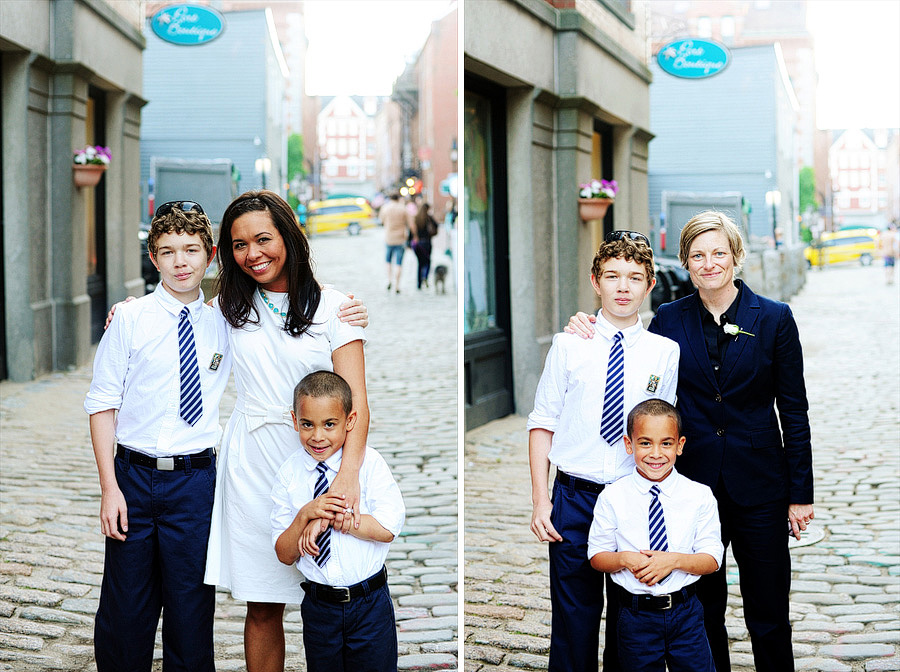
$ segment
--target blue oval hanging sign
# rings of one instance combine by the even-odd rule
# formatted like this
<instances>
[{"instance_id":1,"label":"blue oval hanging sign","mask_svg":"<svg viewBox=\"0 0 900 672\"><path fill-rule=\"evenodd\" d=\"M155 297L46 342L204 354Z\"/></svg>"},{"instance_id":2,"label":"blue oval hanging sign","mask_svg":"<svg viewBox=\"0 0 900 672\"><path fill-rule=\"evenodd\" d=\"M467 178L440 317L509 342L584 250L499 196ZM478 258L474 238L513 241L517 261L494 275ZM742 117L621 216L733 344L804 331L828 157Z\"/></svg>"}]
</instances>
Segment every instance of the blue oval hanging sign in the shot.
<instances>
[{"instance_id":1,"label":"blue oval hanging sign","mask_svg":"<svg viewBox=\"0 0 900 672\"><path fill-rule=\"evenodd\" d=\"M676 77L695 79L709 77L722 71L727 65L729 58L729 53L726 47L715 42L699 39L685 39L672 42L662 47L657 54L657 62L664 71Z\"/></svg>"},{"instance_id":2,"label":"blue oval hanging sign","mask_svg":"<svg viewBox=\"0 0 900 672\"><path fill-rule=\"evenodd\" d=\"M224 17L217 11L208 7L192 5L171 5L157 12L151 19L151 28L156 35L164 40L177 45L196 45L205 44L220 36L224 29Z\"/></svg>"}]
</instances>

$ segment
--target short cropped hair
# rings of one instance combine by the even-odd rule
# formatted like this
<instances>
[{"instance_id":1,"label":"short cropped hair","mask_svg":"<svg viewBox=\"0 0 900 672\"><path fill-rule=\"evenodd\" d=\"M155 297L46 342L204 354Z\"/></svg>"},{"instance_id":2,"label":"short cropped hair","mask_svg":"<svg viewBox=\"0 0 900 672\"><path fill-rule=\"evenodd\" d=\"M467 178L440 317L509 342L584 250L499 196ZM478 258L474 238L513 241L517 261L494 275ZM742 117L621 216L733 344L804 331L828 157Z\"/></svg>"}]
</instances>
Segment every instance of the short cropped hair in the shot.
<instances>
[{"instance_id":1,"label":"short cropped hair","mask_svg":"<svg viewBox=\"0 0 900 672\"><path fill-rule=\"evenodd\" d=\"M162 235L172 233L179 234L183 233L188 235L199 234L207 255L207 259L211 258L213 250L213 239L210 221L206 215L195 210L184 211L179 208L173 208L164 215L154 217L151 222L150 230L148 236L148 250L155 258L158 250L158 240Z\"/></svg>"},{"instance_id":2,"label":"short cropped hair","mask_svg":"<svg viewBox=\"0 0 900 672\"><path fill-rule=\"evenodd\" d=\"M692 243L701 234L715 230L721 231L727 236L734 260L735 269L740 270L745 259L746 254L740 229L730 217L720 211L704 211L691 218L681 230L679 248L679 260L684 268L688 268L688 260Z\"/></svg>"},{"instance_id":3,"label":"short cropped hair","mask_svg":"<svg viewBox=\"0 0 900 672\"><path fill-rule=\"evenodd\" d=\"M627 417L627 433L630 438L633 435L634 425L637 418L649 416L657 417L666 416L673 418L676 422L678 435L679 439L682 435L682 422L680 414L674 406L665 400L656 398L651 398L636 405L629 413Z\"/></svg>"},{"instance_id":4,"label":"short cropped hair","mask_svg":"<svg viewBox=\"0 0 900 672\"><path fill-rule=\"evenodd\" d=\"M641 240L633 240L629 238L623 238L616 240L602 243L594 257L591 271L595 278L599 279L602 273L602 266L605 261L614 258L622 258L628 261L632 260L644 266L647 276L648 284L653 281L655 274L652 248Z\"/></svg>"},{"instance_id":5,"label":"short cropped hair","mask_svg":"<svg viewBox=\"0 0 900 672\"><path fill-rule=\"evenodd\" d=\"M299 414L299 402L301 397L305 396L315 398L332 398L337 400L342 406L345 415L349 415L352 410L352 392L348 383L339 375L333 372L325 370L319 370L306 375L295 387L293 395L293 407L295 414Z\"/></svg>"}]
</instances>

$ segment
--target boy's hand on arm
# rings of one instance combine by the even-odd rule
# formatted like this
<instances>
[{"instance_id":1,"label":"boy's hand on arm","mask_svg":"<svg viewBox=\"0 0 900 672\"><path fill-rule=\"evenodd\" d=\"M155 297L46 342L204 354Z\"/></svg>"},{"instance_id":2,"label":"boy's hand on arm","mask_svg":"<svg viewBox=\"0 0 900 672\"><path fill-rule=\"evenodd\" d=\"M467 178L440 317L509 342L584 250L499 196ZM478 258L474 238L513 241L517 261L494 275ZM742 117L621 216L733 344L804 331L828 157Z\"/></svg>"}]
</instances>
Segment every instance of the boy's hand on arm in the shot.
<instances>
[{"instance_id":1,"label":"boy's hand on arm","mask_svg":"<svg viewBox=\"0 0 900 672\"><path fill-rule=\"evenodd\" d=\"M317 518L333 521L336 515L344 511L345 505L345 496L341 494L334 494L327 492L309 502L301 508L300 513L305 518L304 523Z\"/></svg>"},{"instance_id":2,"label":"boy's hand on arm","mask_svg":"<svg viewBox=\"0 0 900 672\"><path fill-rule=\"evenodd\" d=\"M608 551L596 553L591 559L591 565L595 570L608 573L614 573L623 569L626 569L634 574L636 572L646 567L649 562L649 558L641 553L632 551L622 551L618 552Z\"/></svg>"},{"instance_id":3,"label":"boy's hand on arm","mask_svg":"<svg viewBox=\"0 0 900 672\"><path fill-rule=\"evenodd\" d=\"M575 316L570 317L568 324L564 328L565 333L575 334L583 338L588 339L593 338L594 332L594 323L596 323L596 316L587 314L583 312L577 312Z\"/></svg>"},{"instance_id":4,"label":"boy's hand on arm","mask_svg":"<svg viewBox=\"0 0 900 672\"><path fill-rule=\"evenodd\" d=\"M329 521L325 519L314 519L308 523L300 535L298 542L298 551L300 556L305 554L314 557L318 556L319 552L319 548L315 542L319 535L329 527Z\"/></svg>"},{"instance_id":5,"label":"boy's hand on arm","mask_svg":"<svg viewBox=\"0 0 900 672\"><path fill-rule=\"evenodd\" d=\"M338 316L341 321L351 325L366 328L369 323L367 308L360 299L356 299L352 293L347 294L349 300L341 304L338 309Z\"/></svg>"},{"instance_id":6,"label":"boy's hand on arm","mask_svg":"<svg viewBox=\"0 0 900 672\"><path fill-rule=\"evenodd\" d=\"M695 575L702 575L714 572L719 567L714 557L706 553L685 554L681 553L645 550L641 552L650 559L646 567L634 573L635 578L649 586L655 585L676 569Z\"/></svg>"}]
</instances>

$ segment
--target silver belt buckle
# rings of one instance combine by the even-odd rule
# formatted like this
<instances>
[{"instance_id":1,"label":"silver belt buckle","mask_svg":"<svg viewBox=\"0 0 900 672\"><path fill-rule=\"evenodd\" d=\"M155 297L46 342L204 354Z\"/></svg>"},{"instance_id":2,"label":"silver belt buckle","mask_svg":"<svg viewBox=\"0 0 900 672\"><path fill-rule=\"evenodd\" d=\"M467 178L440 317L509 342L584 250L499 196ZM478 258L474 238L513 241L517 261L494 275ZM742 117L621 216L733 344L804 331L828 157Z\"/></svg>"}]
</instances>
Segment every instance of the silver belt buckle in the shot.
<instances>
[{"instance_id":1,"label":"silver belt buckle","mask_svg":"<svg viewBox=\"0 0 900 672\"><path fill-rule=\"evenodd\" d=\"M660 597L666 597L668 602L666 606L661 607L662 610L667 610L671 609L673 605L672 594L670 593Z\"/></svg>"},{"instance_id":2,"label":"silver belt buckle","mask_svg":"<svg viewBox=\"0 0 900 672\"><path fill-rule=\"evenodd\" d=\"M340 599L339 598L339 603L349 603L351 598L350 593L350 589L346 587L341 588L333 588L337 591L342 591L342 595Z\"/></svg>"},{"instance_id":3,"label":"silver belt buckle","mask_svg":"<svg viewBox=\"0 0 900 672\"><path fill-rule=\"evenodd\" d=\"M161 458L157 458L157 469L167 471L173 471L175 467L175 461L174 457L163 457Z\"/></svg>"}]
</instances>

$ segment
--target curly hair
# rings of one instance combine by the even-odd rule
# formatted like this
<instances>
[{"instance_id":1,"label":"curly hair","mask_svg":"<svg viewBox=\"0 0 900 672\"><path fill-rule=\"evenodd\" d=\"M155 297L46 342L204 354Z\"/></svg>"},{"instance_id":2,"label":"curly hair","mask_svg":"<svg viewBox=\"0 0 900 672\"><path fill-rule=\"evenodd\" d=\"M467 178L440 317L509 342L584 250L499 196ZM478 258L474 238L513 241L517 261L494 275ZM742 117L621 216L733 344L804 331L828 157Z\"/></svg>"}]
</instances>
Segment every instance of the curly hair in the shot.
<instances>
[{"instance_id":1,"label":"curly hair","mask_svg":"<svg viewBox=\"0 0 900 672\"><path fill-rule=\"evenodd\" d=\"M152 219L147 242L149 251L155 258L158 250L158 240L162 235L171 233L192 235L198 233L206 251L208 260L213 254L213 243L211 223L206 215L195 210L185 211L178 208L173 208L164 215L158 216Z\"/></svg>"},{"instance_id":2,"label":"curly hair","mask_svg":"<svg viewBox=\"0 0 900 672\"><path fill-rule=\"evenodd\" d=\"M239 217L251 212L264 212L268 214L283 240L286 253L285 268L288 272L288 310L284 330L296 337L302 335L313 325L313 320L321 299L321 287L315 278L308 241L300 228L290 207L277 193L267 190L247 191L234 200L225 211L220 227L218 246L219 271L217 288L219 305L226 320L233 328L243 328L247 323L259 324L259 315L254 305L254 294L258 288L257 282L235 262L232 246L232 226Z\"/></svg>"},{"instance_id":3,"label":"curly hair","mask_svg":"<svg viewBox=\"0 0 900 672\"><path fill-rule=\"evenodd\" d=\"M628 261L633 261L644 266L647 276L648 284L654 280L655 273L652 249L641 240L635 240L628 238L622 238L616 240L602 243L593 259L591 272L597 279L601 276L603 263L609 259L616 258L622 258Z\"/></svg>"}]
</instances>

